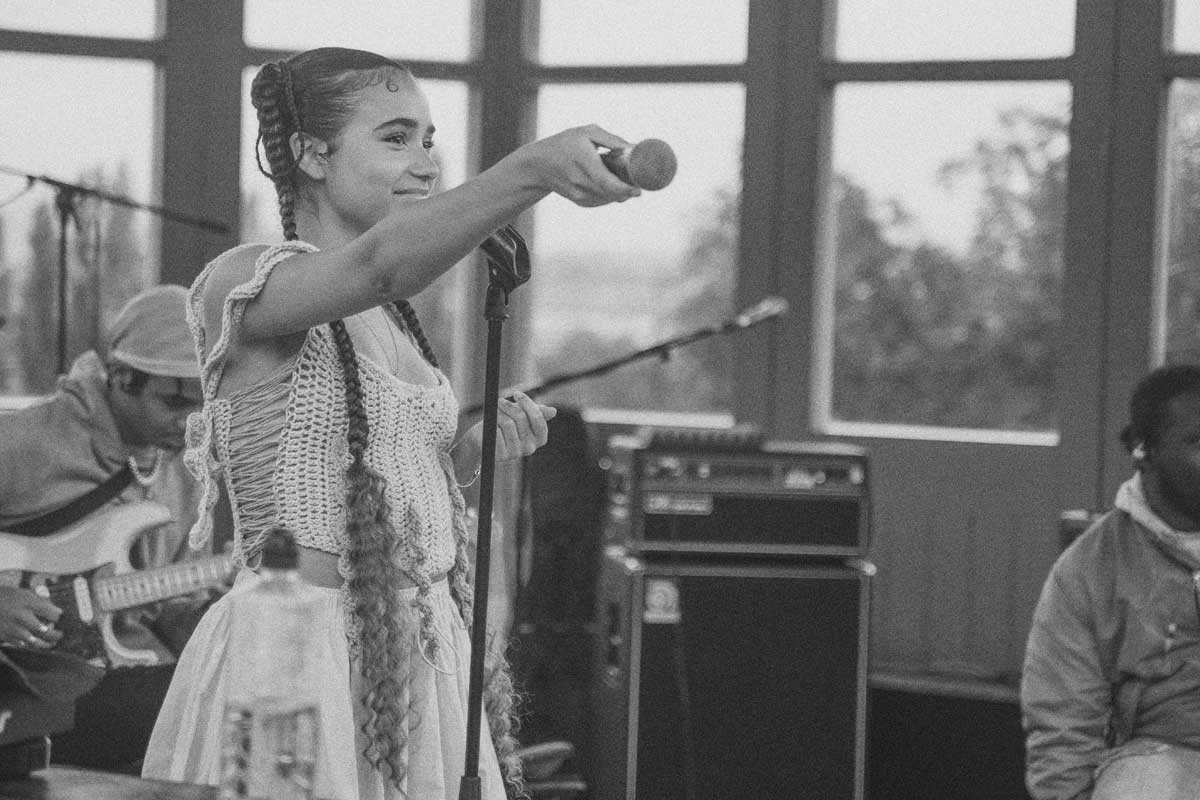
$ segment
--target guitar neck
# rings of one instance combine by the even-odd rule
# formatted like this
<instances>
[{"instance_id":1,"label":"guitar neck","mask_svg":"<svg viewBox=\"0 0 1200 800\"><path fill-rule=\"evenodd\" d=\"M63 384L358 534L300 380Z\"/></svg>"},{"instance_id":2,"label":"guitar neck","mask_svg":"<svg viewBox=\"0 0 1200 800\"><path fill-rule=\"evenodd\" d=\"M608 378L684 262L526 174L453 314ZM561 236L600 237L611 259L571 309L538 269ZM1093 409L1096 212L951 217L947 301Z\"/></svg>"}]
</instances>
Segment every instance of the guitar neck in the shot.
<instances>
[{"instance_id":1,"label":"guitar neck","mask_svg":"<svg viewBox=\"0 0 1200 800\"><path fill-rule=\"evenodd\" d=\"M191 560L159 568L126 573L97 580L93 588L96 604L102 612L112 612L134 607L185 594L222 583L230 571L232 562L229 557L215 556L208 558Z\"/></svg>"}]
</instances>

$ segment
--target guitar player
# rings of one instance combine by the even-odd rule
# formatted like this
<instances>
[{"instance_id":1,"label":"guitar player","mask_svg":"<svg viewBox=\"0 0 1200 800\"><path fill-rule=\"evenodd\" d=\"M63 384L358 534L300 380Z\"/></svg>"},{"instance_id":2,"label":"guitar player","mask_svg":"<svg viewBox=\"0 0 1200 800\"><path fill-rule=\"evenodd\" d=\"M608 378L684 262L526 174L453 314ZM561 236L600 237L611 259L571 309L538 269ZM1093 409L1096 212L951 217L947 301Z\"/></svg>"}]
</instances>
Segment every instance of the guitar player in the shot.
<instances>
[{"instance_id":1,"label":"guitar player","mask_svg":"<svg viewBox=\"0 0 1200 800\"><path fill-rule=\"evenodd\" d=\"M133 541L128 562L138 568L156 567L190 556L184 539L197 509L195 487L180 458L187 415L199 409L202 399L197 363L185 315L185 289L164 284L141 293L124 305L111 326L102 355L92 350L78 357L52 394L24 408L0 414L0 532L28 538L31 546L55 541L57 531L81 525L115 505L150 500L168 508L174 520ZM145 609L113 615L122 643L142 653L155 652L157 665L110 666L99 684L75 703L75 729L54 739L50 753L55 762L108 770L136 772L172 671L174 658L200 614L203 596L193 595L158 604L152 617ZM47 595L19 585L0 585L0 643L7 648L55 648L63 635L57 625L63 612Z\"/></svg>"}]
</instances>

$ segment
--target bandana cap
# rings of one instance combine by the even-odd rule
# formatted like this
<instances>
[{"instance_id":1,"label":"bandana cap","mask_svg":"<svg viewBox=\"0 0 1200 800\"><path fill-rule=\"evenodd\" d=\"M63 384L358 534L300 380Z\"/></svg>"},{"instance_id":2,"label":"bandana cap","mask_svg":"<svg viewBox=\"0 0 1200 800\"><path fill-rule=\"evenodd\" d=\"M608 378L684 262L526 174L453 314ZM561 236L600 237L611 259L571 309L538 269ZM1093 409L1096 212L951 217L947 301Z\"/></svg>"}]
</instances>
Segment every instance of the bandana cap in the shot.
<instances>
[{"instance_id":1,"label":"bandana cap","mask_svg":"<svg viewBox=\"0 0 1200 800\"><path fill-rule=\"evenodd\" d=\"M109 331L107 360L118 362L151 375L181 378L199 378L199 368L189 327L186 318L186 291L182 286L163 284L143 291L127 302L117 315Z\"/></svg>"}]
</instances>

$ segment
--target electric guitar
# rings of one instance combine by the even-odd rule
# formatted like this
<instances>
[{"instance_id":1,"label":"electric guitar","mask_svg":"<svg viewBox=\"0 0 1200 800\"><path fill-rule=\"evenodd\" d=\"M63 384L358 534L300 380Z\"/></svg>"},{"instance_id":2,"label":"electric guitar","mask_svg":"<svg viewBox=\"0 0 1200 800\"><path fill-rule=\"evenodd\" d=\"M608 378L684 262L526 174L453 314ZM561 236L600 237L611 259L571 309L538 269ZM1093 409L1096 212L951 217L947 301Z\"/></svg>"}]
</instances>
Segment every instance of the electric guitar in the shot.
<instances>
[{"instance_id":1,"label":"electric guitar","mask_svg":"<svg viewBox=\"0 0 1200 800\"><path fill-rule=\"evenodd\" d=\"M229 556L215 556L184 561L154 569L134 570L128 555L137 538L173 520L167 507L150 501L107 506L57 533L37 538L0 532L0 585L28 587L63 610L55 626L64 636L53 648L113 666L148 665L159 663L161 657L153 650L129 648L114 634L113 613L203 589L227 584L235 569Z\"/></svg>"}]
</instances>

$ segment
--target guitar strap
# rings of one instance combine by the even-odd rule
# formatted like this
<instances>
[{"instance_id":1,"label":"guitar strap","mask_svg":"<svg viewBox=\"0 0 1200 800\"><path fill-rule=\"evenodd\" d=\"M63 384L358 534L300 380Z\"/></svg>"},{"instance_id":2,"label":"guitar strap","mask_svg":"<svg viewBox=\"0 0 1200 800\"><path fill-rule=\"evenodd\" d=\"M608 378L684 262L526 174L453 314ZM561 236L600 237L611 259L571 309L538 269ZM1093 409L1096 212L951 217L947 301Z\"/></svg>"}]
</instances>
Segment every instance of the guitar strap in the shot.
<instances>
[{"instance_id":1,"label":"guitar strap","mask_svg":"<svg viewBox=\"0 0 1200 800\"><path fill-rule=\"evenodd\" d=\"M129 485L134 477L130 468L127 464L101 484L64 506L39 516L4 528L4 532L25 536L38 537L49 535L81 519L104 505L119 494Z\"/></svg>"}]
</instances>

